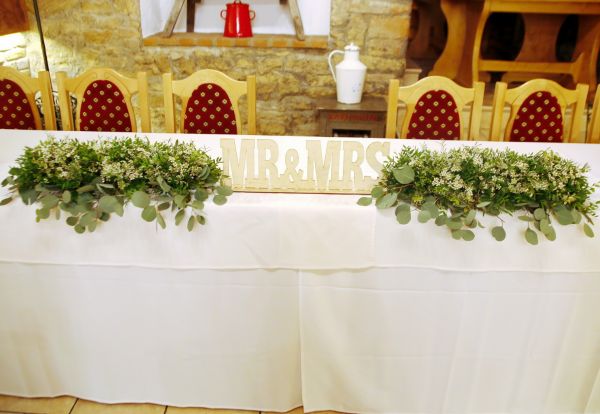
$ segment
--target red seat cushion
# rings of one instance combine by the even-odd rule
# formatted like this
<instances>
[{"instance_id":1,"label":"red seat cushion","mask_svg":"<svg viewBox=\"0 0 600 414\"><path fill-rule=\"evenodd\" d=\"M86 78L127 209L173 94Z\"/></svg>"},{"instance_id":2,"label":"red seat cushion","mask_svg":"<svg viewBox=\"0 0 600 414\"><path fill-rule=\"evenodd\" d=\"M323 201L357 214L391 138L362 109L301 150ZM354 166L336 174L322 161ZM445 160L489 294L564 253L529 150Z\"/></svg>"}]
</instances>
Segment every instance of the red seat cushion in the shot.
<instances>
[{"instance_id":1,"label":"red seat cushion","mask_svg":"<svg viewBox=\"0 0 600 414\"><path fill-rule=\"evenodd\" d=\"M36 129L34 114L32 105L27 98L23 90L18 84L11 80L7 79L0 79L0 129L20 129L31 130Z\"/></svg>"},{"instance_id":2,"label":"red seat cushion","mask_svg":"<svg viewBox=\"0 0 600 414\"><path fill-rule=\"evenodd\" d=\"M510 141L527 142L562 142L564 129L561 108L556 97L549 92L545 91L539 91L528 96L518 110L510 134Z\"/></svg>"},{"instance_id":3,"label":"red seat cushion","mask_svg":"<svg viewBox=\"0 0 600 414\"><path fill-rule=\"evenodd\" d=\"M105 80L95 80L86 89L84 93L80 109L80 119L79 130L84 131L93 131L128 132L132 131L132 121L122 91L112 82Z\"/></svg>"},{"instance_id":4,"label":"red seat cushion","mask_svg":"<svg viewBox=\"0 0 600 414\"><path fill-rule=\"evenodd\" d=\"M193 92L187 103L184 116L183 129L183 133L212 134L237 134L237 128L234 110L230 99L225 90L218 85L211 83L206 83L198 86Z\"/></svg>"},{"instance_id":5,"label":"red seat cushion","mask_svg":"<svg viewBox=\"0 0 600 414\"><path fill-rule=\"evenodd\" d=\"M422 139L459 140L461 133L461 123L456 103L451 94L443 90L431 90L422 95L417 102L408 127L407 138Z\"/></svg>"}]
</instances>

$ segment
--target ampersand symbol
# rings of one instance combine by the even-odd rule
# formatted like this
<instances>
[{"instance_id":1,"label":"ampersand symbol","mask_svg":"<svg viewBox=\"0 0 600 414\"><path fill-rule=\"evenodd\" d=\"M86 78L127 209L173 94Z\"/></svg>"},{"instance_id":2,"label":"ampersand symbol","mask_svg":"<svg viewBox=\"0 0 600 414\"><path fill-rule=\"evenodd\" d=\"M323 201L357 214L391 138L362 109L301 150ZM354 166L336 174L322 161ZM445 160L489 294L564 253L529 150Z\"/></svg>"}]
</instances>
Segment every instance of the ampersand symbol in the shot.
<instances>
[{"instance_id":1,"label":"ampersand symbol","mask_svg":"<svg viewBox=\"0 0 600 414\"><path fill-rule=\"evenodd\" d=\"M285 164L286 168L284 172L280 177L281 181L290 184L295 183L299 183L302 178L303 174L303 170L297 170L299 162L299 157L298 153L296 149L290 149L286 152L285 159Z\"/></svg>"}]
</instances>

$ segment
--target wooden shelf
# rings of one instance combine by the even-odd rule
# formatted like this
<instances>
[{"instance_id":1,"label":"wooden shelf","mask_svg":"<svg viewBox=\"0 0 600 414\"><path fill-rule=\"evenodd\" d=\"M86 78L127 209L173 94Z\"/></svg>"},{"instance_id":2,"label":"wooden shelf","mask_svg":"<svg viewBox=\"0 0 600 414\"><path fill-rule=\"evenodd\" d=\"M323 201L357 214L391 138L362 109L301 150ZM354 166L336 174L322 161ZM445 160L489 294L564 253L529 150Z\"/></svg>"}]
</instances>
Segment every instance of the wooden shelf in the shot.
<instances>
[{"instance_id":1,"label":"wooden shelf","mask_svg":"<svg viewBox=\"0 0 600 414\"><path fill-rule=\"evenodd\" d=\"M265 48L328 49L328 36L306 36L305 40L298 40L295 35L278 35L256 34L252 37L246 38L233 38L225 37L221 34L211 33L174 33L169 37L164 37L159 34L156 34L143 39L144 46L194 46L217 47L242 47Z\"/></svg>"}]
</instances>

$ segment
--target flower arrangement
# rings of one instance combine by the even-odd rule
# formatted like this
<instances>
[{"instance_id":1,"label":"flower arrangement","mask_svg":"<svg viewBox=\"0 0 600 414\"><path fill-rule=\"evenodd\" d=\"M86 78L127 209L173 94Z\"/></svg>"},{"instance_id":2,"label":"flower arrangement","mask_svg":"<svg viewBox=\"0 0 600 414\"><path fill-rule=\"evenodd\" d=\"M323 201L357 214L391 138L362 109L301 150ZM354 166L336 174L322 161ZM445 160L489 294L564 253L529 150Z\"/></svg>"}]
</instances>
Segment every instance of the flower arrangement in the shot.
<instances>
[{"instance_id":1,"label":"flower arrangement","mask_svg":"<svg viewBox=\"0 0 600 414\"><path fill-rule=\"evenodd\" d=\"M99 223L108 221L113 213L123 216L124 206L130 202L135 206L142 209L141 217L148 222L156 222L162 229L167 226L162 212L169 209L176 211L174 224L179 225L187 217L187 228L190 232L196 224L205 224L204 203L211 195L214 204L223 205L232 191L229 187L221 184L224 175L218 165L220 160L211 158L203 151L196 148L192 143L174 142L153 142L139 138L108 139L85 142L74 139L57 140L51 137L32 147L27 147L9 171L9 176L2 181L2 186L8 187L10 196L0 201L0 205L6 205L19 196L25 204L37 204L41 207L36 210L36 221L54 216L60 219L61 211L67 214L66 223L78 233L93 232Z\"/></svg>"},{"instance_id":2,"label":"flower arrangement","mask_svg":"<svg viewBox=\"0 0 600 414\"><path fill-rule=\"evenodd\" d=\"M472 229L484 226L478 219L478 214L498 217L499 224L491 229L492 236L500 242L506 238L502 213L511 215L518 213L518 218L527 224L524 235L528 243L538 244L538 233L542 234L550 241L555 240L556 234L553 224L554 220L562 225L581 224L586 235L593 238L592 220L600 202L593 202L590 198L599 184L590 184L585 174L589 171L588 165L581 167L549 150L528 155L520 154L508 149L502 151L474 146L439 151L406 147L385 163L379 183L371 190L371 197L363 197L358 200L359 205L370 205L374 200L377 207L381 209L395 207L397 221L402 225L410 222L413 209L418 211L417 220L422 223L434 220L436 225L448 227L454 239L473 240L475 235Z\"/></svg>"}]
</instances>

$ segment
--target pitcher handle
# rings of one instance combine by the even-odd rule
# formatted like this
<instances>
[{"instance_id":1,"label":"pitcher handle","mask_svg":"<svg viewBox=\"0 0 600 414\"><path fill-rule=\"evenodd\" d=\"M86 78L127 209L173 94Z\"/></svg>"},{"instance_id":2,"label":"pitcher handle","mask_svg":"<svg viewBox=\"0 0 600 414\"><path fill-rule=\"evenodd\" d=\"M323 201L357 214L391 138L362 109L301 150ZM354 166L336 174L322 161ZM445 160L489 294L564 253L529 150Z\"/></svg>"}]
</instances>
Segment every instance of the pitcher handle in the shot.
<instances>
[{"instance_id":1,"label":"pitcher handle","mask_svg":"<svg viewBox=\"0 0 600 414\"><path fill-rule=\"evenodd\" d=\"M335 50L331 52L328 57L328 62L330 70L335 82L337 83L337 81L335 73L333 69L332 62L332 57L336 54L344 54L344 52L339 50Z\"/></svg>"},{"instance_id":2,"label":"pitcher handle","mask_svg":"<svg viewBox=\"0 0 600 414\"><path fill-rule=\"evenodd\" d=\"M254 20L255 16L255 11L251 10L249 12L251 15L251 20Z\"/></svg>"},{"instance_id":3,"label":"pitcher handle","mask_svg":"<svg viewBox=\"0 0 600 414\"><path fill-rule=\"evenodd\" d=\"M222 19L226 20L226 16L225 16L222 14L228 12L225 10L221 10L220 15Z\"/></svg>"}]
</instances>

